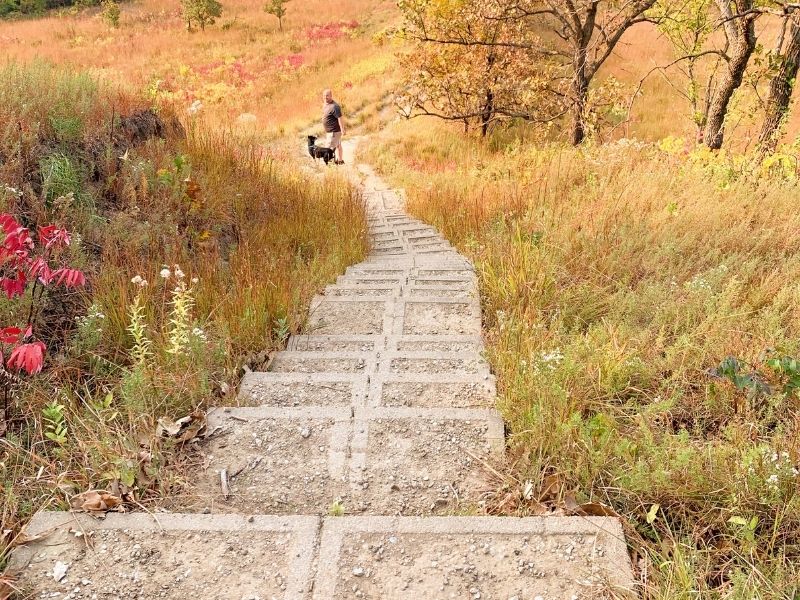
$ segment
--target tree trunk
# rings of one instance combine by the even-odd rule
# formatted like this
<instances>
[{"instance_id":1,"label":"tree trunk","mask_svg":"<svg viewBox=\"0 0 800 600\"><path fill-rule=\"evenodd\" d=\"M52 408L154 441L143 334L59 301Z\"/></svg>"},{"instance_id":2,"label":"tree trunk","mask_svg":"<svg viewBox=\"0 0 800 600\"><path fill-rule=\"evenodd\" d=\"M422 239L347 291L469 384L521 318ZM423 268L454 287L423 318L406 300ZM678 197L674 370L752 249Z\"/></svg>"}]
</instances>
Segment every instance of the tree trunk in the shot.
<instances>
[{"instance_id":1,"label":"tree trunk","mask_svg":"<svg viewBox=\"0 0 800 600\"><path fill-rule=\"evenodd\" d=\"M583 72L576 72L573 82L572 126L571 135L571 142L574 146L582 143L586 135L585 120L584 120L589 83Z\"/></svg>"},{"instance_id":2,"label":"tree trunk","mask_svg":"<svg viewBox=\"0 0 800 600\"><path fill-rule=\"evenodd\" d=\"M723 143L724 133L724 122L731 99L736 90L740 87L747 65L756 45L755 26L755 14L750 14L732 19L729 15L725 25L731 51L727 69L723 75L722 80L710 103L704 133L704 142L710 149L720 149ZM720 5L727 5L727 0L719 0Z\"/></svg>"},{"instance_id":3,"label":"tree trunk","mask_svg":"<svg viewBox=\"0 0 800 600\"><path fill-rule=\"evenodd\" d=\"M759 152L763 155L770 154L775 151L780 135L779 130L788 113L795 80L800 66L800 19L796 17L791 19L790 38L785 52L781 57L781 64L778 72L771 81L766 106L766 113L758 141Z\"/></svg>"},{"instance_id":4,"label":"tree trunk","mask_svg":"<svg viewBox=\"0 0 800 600\"><path fill-rule=\"evenodd\" d=\"M485 103L482 109L481 120L482 124L481 129L482 137L486 137L494 112L494 96L491 89L487 89L486 94Z\"/></svg>"},{"instance_id":5,"label":"tree trunk","mask_svg":"<svg viewBox=\"0 0 800 600\"><path fill-rule=\"evenodd\" d=\"M579 145L586 138L585 115L589 86L592 75L596 72L596 67L590 72L587 62L589 57L588 50L594 31L596 21L598 2L592 2L587 9L583 21L579 23L581 28L576 28L573 54L572 105L572 122L571 141L573 145Z\"/></svg>"}]
</instances>

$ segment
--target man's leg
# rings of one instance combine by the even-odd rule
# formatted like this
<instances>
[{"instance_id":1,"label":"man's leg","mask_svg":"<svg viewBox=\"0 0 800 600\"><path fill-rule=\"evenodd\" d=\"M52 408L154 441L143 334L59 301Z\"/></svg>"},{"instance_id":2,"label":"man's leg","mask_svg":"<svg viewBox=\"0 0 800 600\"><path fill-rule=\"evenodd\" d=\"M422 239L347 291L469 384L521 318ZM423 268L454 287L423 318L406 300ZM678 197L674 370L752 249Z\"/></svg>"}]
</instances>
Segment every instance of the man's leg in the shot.
<instances>
[{"instance_id":1,"label":"man's leg","mask_svg":"<svg viewBox=\"0 0 800 600\"><path fill-rule=\"evenodd\" d=\"M337 157L340 162L343 162L343 149L341 141L341 138L340 138L336 149Z\"/></svg>"}]
</instances>

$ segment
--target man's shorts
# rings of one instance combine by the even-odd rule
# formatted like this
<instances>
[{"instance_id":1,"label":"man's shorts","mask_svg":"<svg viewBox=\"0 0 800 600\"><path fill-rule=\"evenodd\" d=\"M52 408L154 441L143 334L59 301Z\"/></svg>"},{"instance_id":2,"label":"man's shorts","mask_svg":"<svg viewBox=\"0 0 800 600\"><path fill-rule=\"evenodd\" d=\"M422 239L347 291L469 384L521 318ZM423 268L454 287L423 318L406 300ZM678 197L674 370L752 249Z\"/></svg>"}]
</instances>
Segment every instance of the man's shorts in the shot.
<instances>
[{"instance_id":1,"label":"man's shorts","mask_svg":"<svg viewBox=\"0 0 800 600\"><path fill-rule=\"evenodd\" d=\"M326 148L335 149L341 144L342 133L340 132L327 132L327 138L325 144Z\"/></svg>"}]
</instances>

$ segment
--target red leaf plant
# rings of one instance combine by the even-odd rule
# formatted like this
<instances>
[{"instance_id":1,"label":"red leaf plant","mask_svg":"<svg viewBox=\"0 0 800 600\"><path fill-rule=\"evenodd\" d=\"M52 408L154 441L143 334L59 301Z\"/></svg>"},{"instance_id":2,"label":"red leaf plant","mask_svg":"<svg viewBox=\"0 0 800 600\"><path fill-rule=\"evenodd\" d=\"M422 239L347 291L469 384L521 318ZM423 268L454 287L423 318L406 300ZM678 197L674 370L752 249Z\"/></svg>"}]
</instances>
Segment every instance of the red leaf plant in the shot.
<instances>
[{"instance_id":1,"label":"red leaf plant","mask_svg":"<svg viewBox=\"0 0 800 600\"><path fill-rule=\"evenodd\" d=\"M4 212L0 217L0 223L4 236L0 248L0 287L9 299L22 298L30 286L31 292L25 331L17 327L0 327L0 366L4 364L6 368L26 372L30 375L38 373L42 370L46 348L44 343L35 339L34 326L46 290L50 287L60 286L71 288L84 286L86 282L84 272L59 263L61 251L70 244L71 237L68 231L55 225L38 227L38 248L28 229L24 227L10 214ZM5 360L6 353L11 350L7 360Z\"/></svg>"}]
</instances>

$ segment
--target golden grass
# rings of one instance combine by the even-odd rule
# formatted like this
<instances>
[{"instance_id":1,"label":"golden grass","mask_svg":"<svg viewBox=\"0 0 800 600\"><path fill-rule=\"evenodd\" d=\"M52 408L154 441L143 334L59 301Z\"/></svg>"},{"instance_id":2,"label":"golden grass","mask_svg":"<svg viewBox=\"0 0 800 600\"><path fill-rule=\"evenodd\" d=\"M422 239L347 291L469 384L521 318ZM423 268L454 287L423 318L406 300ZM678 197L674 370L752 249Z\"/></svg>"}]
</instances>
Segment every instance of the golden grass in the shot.
<instances>
[{"instance_id":1,"label":"golden grass","mask_svg":"<svg viewBox=\"0 0 800 600\"><path fill-rule=\"evenodd\" d=\"M474 261L479 276L489 357L500 388L500 408L511 428L512 455L520 456L506 481L498 485L496 511L525 514L539 510L537 500L561 507L568 498L606 503L624 517L646 598L796 598L800 515L797 470L800 466L800 401L796 392L782 393L785 378L766 365L768 356L797 356L800 352L800 291L800 219L795 210L796 186L779 180L738 178L720 166L726 160L716 156L671 154L651 145L624 141L597 148L572 149L556 144L539 148L514 142L509 131L501 142L482 143L430 123L405 123L372 150L372 160L409 193L409 210L416 216L435 225ZM745 362L741 374L754 372L773 388L767 395L711 374L728 355ZM532 502L522 498L526 480L534 486Z\"/></svg>"},{"instance_id":2,"label":"golden grass","mask_svg":"<svg viewBox=\"0 0 800 600\"><path fill-rule=\"evenodd\" d=\"M97 8L71 14L55 14L39 19L0 23L0 56L23 64L36 59L90 71L96 76L114 83L125 83L137 91L156 88L186 108L197 98L204 102L210 123L270 137L295 131L317 120L322 88L330 87L348 113L361 107L366 97L373 101L389 91L386 74L390 72L392 48L375 46L372 37L395 18L393 3L379 0L347 0L337 3L313 0L288 4L283 33L278 31L276 19L263 11L263 4L236 0L225 1L222 19L202 32L187 33L180 16L179 5L156 0L144 0L122 4L121 28L112 30L103 21ZM341 29L342 37L315 39L313 28L343 22L356 22L358 27ZM255 115L257 120L239 124L236 119L243 113Z\"/></svg>"},{"instance_id":3,"label":"golden grass","mask_svg":"<svg viewBox=\"0 0 800 600\"><path fill-rule=\"evenodd\" d=\"M361 196L343 176L305 176L288 154L279 163L263 148L209 128L197 120L185 121L186 138L169 126L164 139L151 138L122 148L110 132L112 120L147 108L148 102L104 87L85 75L40 64L0 69L0 184L0 212L9 211L33 228L53 221L75 233L71 250L73 261L87 271L90 287L85 294L46 296L51 312L66 319L36 324L49 349L45 372L30 379L10 398L7 437L0 439L0 531L11 531L0 539L0 567L20 525L34 511L49 507L66 508L71 495L91 488L114 489L132 506L149 506L165 501L185 484L184 456L175 442L157 437L156 424L159 417L178 418L216 402L236 402L225 390L236 390L241 367L252 355L278 348L303 326L310 298L351 264L361 261L366 251L366 226ZM131 311L136 302L141 308L141 330L149 341L147 359L138 362ZM0 301L3 326L24 320L28 297L20 301ZM41 188L48 179L74 196L50 201ZM62 416L64 439L51 439L53 410ZM43 166L56 156L62 171L45 176ZM181 293L176 265L180 265L188 289ZM150 283L141 289L130 279L141 276ZM189 333L183 342L176 333L177 322ZM166 266L173 273L167 280L158 274ZM161 115L168 124L172 114L165 108ZM22 195L9 194L7 187L22 191Z\"/></svg>"}]
</instances>

